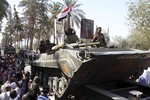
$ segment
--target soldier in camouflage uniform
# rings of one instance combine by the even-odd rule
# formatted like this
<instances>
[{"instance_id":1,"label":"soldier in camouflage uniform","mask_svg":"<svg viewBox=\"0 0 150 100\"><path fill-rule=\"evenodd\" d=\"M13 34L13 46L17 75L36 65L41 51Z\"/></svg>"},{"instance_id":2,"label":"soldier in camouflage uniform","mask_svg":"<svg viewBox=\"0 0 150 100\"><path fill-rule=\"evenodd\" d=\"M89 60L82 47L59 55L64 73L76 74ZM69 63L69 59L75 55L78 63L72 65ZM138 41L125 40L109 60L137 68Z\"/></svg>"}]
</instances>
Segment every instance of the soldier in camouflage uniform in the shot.
<instances>
[{"instance_id":1,"label":"soldier in camouflage uniform","mask_svg":"<svg viewBox=\"0 0 150 100\"><path fill-rule=\"evenodd\" d=\"M101 32L102 28L100 27L99 26L96 30L96 34L94 36L92 41L95 42L99 42L101 43L95 46L99 47L106 47L107 45L106 40L105 42L105 37Z\"/></svg>"},{"instance_id":2,"label":"soldier in camouflage uniform","mask_svg":"<svg viewBox=\"0 0 150 100\"><path fill-rule=\"evenodd\" d=\"M73 28L69 28L68 31L65 31L65 35L68 37L65 39L65 43L70 44L71 43L75 43L79 41L79 39L77 35L76 34L75 30Z\"/></svg>"}]
</instances>

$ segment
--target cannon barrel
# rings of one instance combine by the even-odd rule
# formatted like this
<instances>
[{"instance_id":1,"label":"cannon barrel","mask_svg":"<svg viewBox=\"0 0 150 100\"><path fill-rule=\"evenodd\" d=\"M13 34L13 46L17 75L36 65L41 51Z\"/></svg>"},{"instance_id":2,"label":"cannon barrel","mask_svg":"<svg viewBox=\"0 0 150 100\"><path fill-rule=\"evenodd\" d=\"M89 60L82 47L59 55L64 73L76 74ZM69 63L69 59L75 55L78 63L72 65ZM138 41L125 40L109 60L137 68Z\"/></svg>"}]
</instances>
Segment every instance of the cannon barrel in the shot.
<instances>
[{"instance_id":1,"label":"cannon barrel","mask_svg":"<svg viewBox=\"0 0 150 100\"><path fill-rule=\"evenodd\" d=\"M66 43L67 47L72 48L76 48L88 46L93 46L101 43L99 42L92 42L88 43L77 43L67 44Z\"/></svg>"}]
</instances>

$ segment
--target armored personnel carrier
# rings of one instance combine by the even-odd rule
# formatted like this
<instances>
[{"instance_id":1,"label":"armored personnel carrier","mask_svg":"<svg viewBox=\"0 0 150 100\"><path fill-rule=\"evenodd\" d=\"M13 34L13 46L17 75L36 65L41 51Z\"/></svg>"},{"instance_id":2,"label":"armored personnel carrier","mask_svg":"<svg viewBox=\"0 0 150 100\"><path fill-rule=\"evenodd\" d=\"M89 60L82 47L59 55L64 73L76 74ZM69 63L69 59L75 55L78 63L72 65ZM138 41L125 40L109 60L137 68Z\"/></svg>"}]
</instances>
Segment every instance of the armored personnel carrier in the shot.
<instances>
[{"instance_id":1,"label":"armored personnel carrier","mask_svg":"<svg viewBox=\"0 0 150 100\"><path fill-rule=\"evenodd\" d=\"M41 79L41 84L44 85L49 85L51 91L55 94L57 98L61 99L66 100L67 96L71 94L74 90L76 88L79 86L87 84L93 84L97 83L113 81L113 80L130 79L134 80L138 78L143 72L143 70L148 68L150 65L150 52L148 51L135 50L131 49L115 48L93 48L83 47L81 46L85 46L85 44L73 44L66 47L70 47L68 48L62 48L48 55L46 53L42 54L41 54L39 59L32 62L31 63L32 76L38 75Z\"/></svg>"}]
</instances>

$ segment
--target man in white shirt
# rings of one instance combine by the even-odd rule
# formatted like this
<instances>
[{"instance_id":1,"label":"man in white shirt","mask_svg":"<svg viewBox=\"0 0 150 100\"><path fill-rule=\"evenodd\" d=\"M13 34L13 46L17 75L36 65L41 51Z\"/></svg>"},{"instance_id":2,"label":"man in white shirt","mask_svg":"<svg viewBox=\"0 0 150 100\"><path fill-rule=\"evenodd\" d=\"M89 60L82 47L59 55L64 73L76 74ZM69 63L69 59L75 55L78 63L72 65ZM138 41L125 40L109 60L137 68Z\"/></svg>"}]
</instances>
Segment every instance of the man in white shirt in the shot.
<instances>
[{"instance_id":1,"label":"man in white shirt","mask_svg":"<svg viewBox=\"0 0 150 100\"><path fill-rule=\"evenodd\" d=\"M17 94L16 90L12 90L7 92L2 92L0 95L0 100L8 100L16 98Z\"/></svg>"}]
</instances>

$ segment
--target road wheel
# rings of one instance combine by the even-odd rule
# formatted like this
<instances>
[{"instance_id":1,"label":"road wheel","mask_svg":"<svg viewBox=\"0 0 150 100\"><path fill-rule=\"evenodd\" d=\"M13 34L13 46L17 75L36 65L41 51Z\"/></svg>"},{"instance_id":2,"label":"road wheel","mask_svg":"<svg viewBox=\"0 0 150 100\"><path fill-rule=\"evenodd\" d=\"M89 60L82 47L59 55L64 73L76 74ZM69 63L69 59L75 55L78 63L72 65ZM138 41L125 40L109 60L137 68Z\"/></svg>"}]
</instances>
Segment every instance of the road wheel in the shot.
<instances>
[{"instance_id":1,"label":"road wheel","mask_svg":"<svg viewBox=\"0 0 150 100\"><path fill-rule=\"evenodd\" d=\"M52 90L55 94L57 92L58 86L58 77L53 77L52 84Z\"/></svg>"},{"instance_id":2,"label":"road wheel","mask_svg":"<svg viewBox=\"0 0 150 100\"><path fill-rule=\"evenodd\" d=\"M53 84L52 83L53 77L49 77L48 80L49 92L52 92L52 86Z\"/></svg>"},{"instance_id":3,"label":"road wheel","mask_svg":"<svg viewBox=\"0 0 150 100\"><path fill-rule=\"evenodd\" d=\"M67 80L63 77L59 79L58 86L58 94L61 95L63 94L67 86Z\"/></svg>"}]
</instances>

